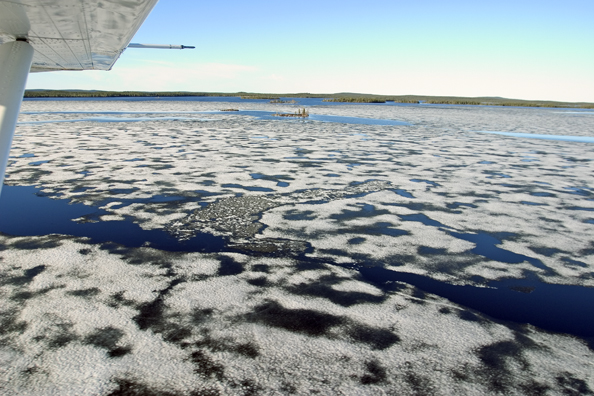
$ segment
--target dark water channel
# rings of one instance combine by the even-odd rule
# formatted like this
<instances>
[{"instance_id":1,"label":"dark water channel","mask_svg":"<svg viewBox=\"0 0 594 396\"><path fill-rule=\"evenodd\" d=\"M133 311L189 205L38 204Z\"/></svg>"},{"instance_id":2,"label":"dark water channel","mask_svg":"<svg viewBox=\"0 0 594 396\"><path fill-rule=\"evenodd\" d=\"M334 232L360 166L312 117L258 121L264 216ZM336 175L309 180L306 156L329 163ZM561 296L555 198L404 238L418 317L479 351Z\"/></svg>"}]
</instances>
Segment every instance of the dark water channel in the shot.
<instances>
[{"instance_id":1,"label":"dark water channel","mask_svg":"<svg viewBox=\"0 0 594 396\"><path fill-rule=\"evenodd\" d=\"M569 285L548 284L540 281L533 275L523 279L507 279L487 282L487 287L464 286L454 285L416 274L400 272L379 267L359 268L361 275L367 280L385 289L394 287L393 282L406 282L426 292L444 297L451 301L476 310L497 319L522 323L528 323L549 331L565 333L588 338L594 337L594 288ZM594 338L589 342L594 348Z\"/></svg>"},{"instance_id":2,"label":"dark water channel","mask_svg":"<svg viewBox=\"0 0 594 396\"><path fill-rule=\"evenodd\" d=\"M158 249L168 251L212 252L222 251L225 243L223 238L204 233L199 234L190 240L181 242L163 230L145 230L130 220L112 221L97 221L98 217L108 213L95 207L82 204L70 204L68 200L52 199L41 194L39 190L33 186L10 186L4 185L0 197L0 232L17 236L29 236L53 234L63 234L90 238L92 243L114 242L129 247L139 247L145 245ZM84 216L91 222L76 222L72 220ZM155 202L164 202L159 197Z\"/></svg>"},{"instance_id":3,"label":"dark water channel","mask_svg":"<svg viewBox=\"0 0 594 396\"><path fill-rule=\"evenodd\" d=\"M441 296L451 301L501 320L532 324L545 330L570 334L588 339L592 348L594 344L594 288L578 286L543 283L527 270L525 279L508 279L486 282L485 287L454 285L425 276L397 271L379 266L367 266L363 264L352 268L358 270L364 279L385 290L398 289L398 282L404 282L426 292ZM166 251L205 252L218 252L227 250L225 238L202 233L187 241L179 241L163 230L144 230L129 219L118 221L98 221L98 217L108 213L95 207L82 204L71 204L66 199L53 199L41 193L39 189L32 186L5 186L0 197L0 232L11 235L24 236L46 235L55 233L89 238L92 243L114 242L129 247L147 246ZM504 262L515 263L529 258L525 256L510 256L502 249L495 247L501 241L486 235L457 234L451 231L456 236L476 243L475 254ZM481 321L477 315L467 314L464 319ZM155 202L166 202L170 200L166 197L153 197ZM308 261L318 260L302 254L299 260ZM85 216L88 222L75 222L71 220ZM426 221L421 217L404 219L410 221ZM542 263L529 261L536 267L545 268Z\"/></svg>"}]
</instances>

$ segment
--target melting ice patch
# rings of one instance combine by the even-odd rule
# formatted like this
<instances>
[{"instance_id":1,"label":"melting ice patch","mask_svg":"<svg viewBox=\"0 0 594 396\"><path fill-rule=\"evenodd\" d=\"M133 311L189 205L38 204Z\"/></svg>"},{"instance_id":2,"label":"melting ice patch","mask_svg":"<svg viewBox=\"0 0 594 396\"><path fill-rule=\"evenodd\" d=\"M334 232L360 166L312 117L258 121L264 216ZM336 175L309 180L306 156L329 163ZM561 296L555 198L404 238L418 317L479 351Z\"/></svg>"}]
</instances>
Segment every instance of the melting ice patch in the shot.
<instances>
[{"instance_id":1,"label":"melting ice patch","mask_svg":"<svg viewBox=\"0 0 594 396\"><path fill-rule=\"evenodd\" d=\"M168 122L19 125L6 182L14 187L36 185L42 196L32 194L30 199L94 213L58 218L30 201L25 209L60 226L72 222L74 229L48 229L38 235L0 235L0 385L6 394L312 394L485 394L592 393L594 385L591 373L592 347L576 327L592 328L579 311L594 285L590 178L593 168L591 145L564 145L548 140L514 139L464 133L472 128L576 135L591 128L592 117L562 117L554 112L498 108L458 108L336 105L323 108L327 115L376 119L404 119L412 123L401 127L313 122L267 122L229 114L207 123ZM224 241L220 251L177 251L91 237L77 231L83 220L106 227L132 223L139 236L152 229L180 243L204 233ZM67 102L24 102L25 111L207 111L213 104L190 102ZM549 320L578 326L557 328L537 318L552 304ZM285 111L283 107L255 103L253 111ZM53 118L52 114L22 114L22 121ZM31 166L27 153L46 163ZM525 162L526 152L539 161Z\"/></svg>"},{"instance_id":2,"label":"melting ice patch","mask_svg":"<svg viewBox=\"0 0 594 396\"><path fill-rule=\"evenodd\" d=\"M584 136L576 136L558 135L540 134L522 133L512 132L490 131L476 131L482 133L495 134L505 136L538 139L553 140L573 142L590 143L594 143L594 137Z\"/></svg>"}]
</instances>

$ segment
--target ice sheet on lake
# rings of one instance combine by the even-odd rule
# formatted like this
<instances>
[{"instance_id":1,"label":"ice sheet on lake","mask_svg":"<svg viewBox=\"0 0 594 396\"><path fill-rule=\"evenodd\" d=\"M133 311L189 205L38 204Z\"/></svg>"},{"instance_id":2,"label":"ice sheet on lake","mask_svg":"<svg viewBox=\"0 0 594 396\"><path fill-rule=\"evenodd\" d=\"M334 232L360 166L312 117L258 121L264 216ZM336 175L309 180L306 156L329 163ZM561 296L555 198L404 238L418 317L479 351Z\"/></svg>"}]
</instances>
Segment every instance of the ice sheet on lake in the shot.
<instances>
[{"instance_id":1,"label":"ice sheet on lake","mask_svg":"<svg viewBox=\"0 0 594 396\"><path fill-rule=\"evenodd\" d=\"M489 280L533 274L545 282L594 287L592 145L477 134L474 130L500 130L526 133L591 136L594 119L535 109L459 107L390 107L350 105L311 108L309 113L403 120L413 125L393 126L277 122L217 114L213 121L194 123L173 120L114 123L21 124L17 129L6 184L40 186L49 196L98 206L107 212L100 221L130 218L146 229L166 229L181 239L205 231L228 238L227 250L221 253L177 253L88 242L85 238L55 235L24 237L1 236L0 258L0 392L4 394L280 394L478 394L567 394L594 391L594 353L584 340L546 332L532 326L501 322L401 282L382 288L363 280L353 265L377 266L424 275L450 283L483 286ZM57 111L102 111L171 112L220 110L238 104L182 102L25 102L21 121L42 121L71 115L34 113ZM249 103L244 110L295 111L289 106ZM31 166L31 154L44 163Z\"/></svg>"}]
</instances>

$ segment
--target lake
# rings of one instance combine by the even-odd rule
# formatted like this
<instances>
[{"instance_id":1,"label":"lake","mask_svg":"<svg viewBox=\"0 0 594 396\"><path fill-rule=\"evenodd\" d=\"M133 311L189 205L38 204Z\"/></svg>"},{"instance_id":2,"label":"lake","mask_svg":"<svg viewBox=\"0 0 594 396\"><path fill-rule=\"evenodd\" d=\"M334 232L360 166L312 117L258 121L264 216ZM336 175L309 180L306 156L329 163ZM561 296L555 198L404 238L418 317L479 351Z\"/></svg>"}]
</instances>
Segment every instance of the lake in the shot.
<instances>
[{"instance_id":1,"label":"lake","mask_svg":"<svg viewBox=\"0 0 594 396\"><path fill-rule=\"evenodd\" d=\"M330 103L307 99L296 105L272 104L267 101L209 97L188 99L28 100L23 103L0 203L1 280L0 288L5 388L14 393L47 393L53 389L106 394L117 388L157 394L203 392L244 393L346 393L451 394L513 392L518 389L547 389L554 394L592 390L591 364L594 354L594 260L594 188L592 184L594 119L588 112L536 108ZM293 112L305 105L311 117L303 120L274 117L275 112Z\"/></svg>"}]
</instances>

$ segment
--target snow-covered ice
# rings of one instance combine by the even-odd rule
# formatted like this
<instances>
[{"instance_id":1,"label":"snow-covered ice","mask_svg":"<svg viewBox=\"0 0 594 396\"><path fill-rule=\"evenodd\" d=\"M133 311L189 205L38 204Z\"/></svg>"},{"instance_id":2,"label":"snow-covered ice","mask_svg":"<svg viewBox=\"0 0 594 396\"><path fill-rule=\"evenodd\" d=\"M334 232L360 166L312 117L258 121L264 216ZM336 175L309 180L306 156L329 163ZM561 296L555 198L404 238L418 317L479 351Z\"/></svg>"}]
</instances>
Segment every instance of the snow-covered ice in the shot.
<instances>
[{"instance_id":1,"label":"snow-covered ice","mask_svg":"<svg viewBox=\"0 0 594 396\"><path fill-rule=\"evenodd\" d=\"M239 103L158 101L25 101L11 152L6 185L39 187L39 206L50 199L88 205L93 215L72 217L74 234L11 235L0 221L0 351L0 393L8 395L88 395L367 394L507 394L594 394L594 341L583 334L555 332L525 322L504 320L440 295L406 282L389 280L401 272L433 283L475 290L500 287L510 280L519 282L504 291L526 301L548 285L590 292L594 287L594 162L594 144L504 136L479 131L594 137L594 117L579 112L505 107L337 105L309 107L310 114L402 121L409 125L372 125L260 118L216 110L237 107ZM160 250L148 243L137 247L105 241L95 242L82 225L90 222L116 228L133 221L140 231L163 230L182 243L205 233L224 241L224 247L204 251ZM292 106L250 102L241 105L241 110L295 112ZM575 308L576 321L592 314Z\"/></svg>"}]
</instances>

